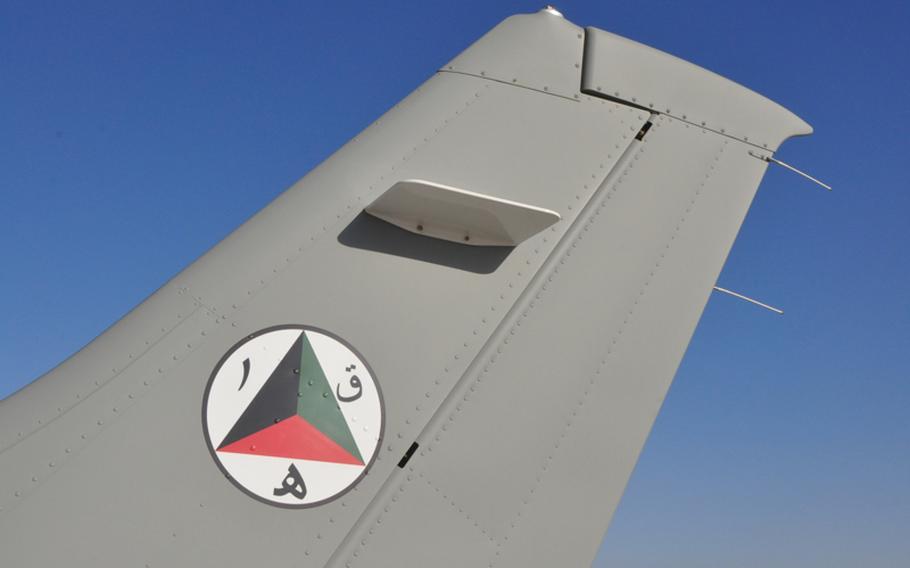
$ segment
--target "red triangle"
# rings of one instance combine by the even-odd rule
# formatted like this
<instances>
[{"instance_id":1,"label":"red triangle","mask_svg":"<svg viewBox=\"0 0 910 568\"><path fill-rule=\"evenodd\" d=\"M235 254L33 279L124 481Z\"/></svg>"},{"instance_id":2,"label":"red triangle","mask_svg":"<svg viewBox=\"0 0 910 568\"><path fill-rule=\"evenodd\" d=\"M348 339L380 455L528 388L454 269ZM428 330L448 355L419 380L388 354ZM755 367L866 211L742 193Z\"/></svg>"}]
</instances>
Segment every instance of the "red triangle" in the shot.
<instances>
[{"instance_id":1,"label":"red triangle","mask_svg":"<svg viewBox=\"0 0 910 568\"><path fill-rule=\"evenodd\" d=\"M218 449L219 452L237 453L311 460L344 464L363 465L363 462L355 457L304 419L298 415L294 415L275 424Z\"/></svg>"}]
</instances>

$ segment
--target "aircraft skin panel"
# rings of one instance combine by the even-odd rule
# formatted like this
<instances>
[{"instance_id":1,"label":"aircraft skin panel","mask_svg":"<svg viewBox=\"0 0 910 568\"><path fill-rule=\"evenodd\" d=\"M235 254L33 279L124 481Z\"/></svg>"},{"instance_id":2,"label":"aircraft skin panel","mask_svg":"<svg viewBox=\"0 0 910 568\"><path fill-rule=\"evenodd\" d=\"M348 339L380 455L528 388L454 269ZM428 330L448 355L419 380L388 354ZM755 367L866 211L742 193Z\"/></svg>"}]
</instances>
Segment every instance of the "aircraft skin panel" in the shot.
<instances>
[{"instance_id":1,"label":"aircraft skin panel","mask_svg":"<svg viewBox=\"0 0 910 568\"><path fill-rule=\"evenodd\" d=\"M426 520L405 514L423 495L411 488L426 485L445 497L438 506L441 516L451 507L477 526L464 526L466 532L480 530L496 542L496 549L481 566L584 565L593 559L607 525L766 166L748 154L748 145L661 116L621 170L615 171L576 223L582 225L561 252L555 252L538 276L539 286L529 285L527 303L519 301L501 336L478 360L420 438L418 454L379 497L337 557L335 565L367 565L377 557L373 544L384 550L387 531L401 531L397 524L418 525ZM418 555L421 542L408 545ZM444 542L427 545L445 549Z\"/></svg>"},{"instance_id":2,"label":"aircraft skin panel","mask_svg":"<svg viewBox=\"0 0 910 568\"><path fill-rule=\"evenodd\" d=\"M461 73L478 77L482 77L570 99L580 99L579 86L584 50L584 30L564 18L538 13L534 14L519 14L507 18L478 40L441 69L445 72Z\"/></svg>"},{"instance_id":3,"label":"aircraft skin panel","mask_svg":"<svg viewBox=\"0 0 910 568\"><path fill-rule=\"evenodd\" d=\"M581 92L583 29L547 12L509 18L77 354L0 405L0 540L4 563L18 567L147 565L460 566L580 565L591 561L767 164L747 152L754 145L677 119ZM231 361L238 390L266 385L272 371L241 369L231 350L265 328L298 323L336 334L354 347L382 391L383 431L356 435L359 445L379 440L371 470L338 498L306 509L271 506L240 490L219 468L202 431L207 383L221 361ZM362 211L397 182L417 179L557 212L561 220L514 247L469 246L411 233ZM349 352L328 339L323 347L337 366ZM250 448L234 456L257 475ZM341 368L322 372L341 388ZM420 445L402 468L397 465L415 441ZM242 394L235 403L252 406L253 394ZM342 423L355 428L352 413Z\"/></svg>"},{"instance_id":4,"label":"aircraft skin panel","mask_svg":"<svg viewBox=\"0 0 910 568\"><path fill-rule=\"evenodd\" d=\"M137 558L154 566L206 561L223 556L236 563L262 561L264 547L276 562L301 549L317 565L326 561L485 341L649 115L636 109L588 98L584 104L475 77L443 73L433 77L417 96L451 112L432 133L398 125L412 120L405 112L393 112L352 144L307 177L157 293L195 299L198 307L145 353L77 405L0 454L0 469L11 492L3 496L0 526L9 555L23 566L41 566L69 559L95 559L96 534L106 534L108 561L118 563ZM351 493L315 509L296 511L292 519L247 497L226 481L207 451L200 430L201 393L214 365L224 352L248 333L277 324L299 322L338 332L365 354L384 390L387 431L376 464ZM398 179L430 179L559 211L563 220L513 249L468 247L411 234L359 211ZM373 148L355 149L356 144L395 145L392 135L376 136L370 131L387 127L404 141L406 159L378 165L367 190L350 179L359 153L372 154ZM52 548L16 548L40 531L59 533L60 545ZM84 512L84 521L73 526L71 518L43 514L62 508ZM120 520L143 510L147 531ZM304 230L329 219L324 234L311 241ZM65 365L40 381L55 382L70 372ZM250 536L234 543L223 535L235 533ZM104 361L95 354L96 373L102 375ZM426 101L409 100L404 106L427 105ZM325 204L314 196L332 194ZM140 480L155 479L153 490ZM340 178L332 193L325 186ZM31 395L27 389L10 401Z\"/></svg>"},{"instance_id":5,"label":"aircraft skin panel","mask_svg":"<svg viewBox=\"0 0 910 568\"><path fill-rule=\"evenodd\" d=\"M0 450L8 447L59 417L130 367L194 311L205 311L223 323L251 297L261 292L289 263L296 262L302 250L350 217L350 212L362 209L388 176L394 174L394 168L406 160L424 138L429 139L475 100L478 84L448 75L438 75L430 79L289 189L76 354L11 397L0 401Z\"/></svg>"},{"instance_id":6,"label":"aircraft skin panel","mask_svg":"<svg viewBox=\"0 0 910 568\"><path fill-rule=\"evenodd\" d=\"M615 202L608 204L574 251L559 281L554 281L553 303L577 322L589 311L591 320L601 318L585 367L579 368L574 390L564 393L572 408L564 412L559 427L545 430L530 422L548 454L529 466L538 476L509 522L493 566L590 564L610 520L604 511L614 511L721 267L766 166L750 161L746 145L736 142L719 144L673 120L659 120L624 182L616 188ZM653 239L622 223L638 193L648 189L659 188L654 195L678 192L685 196L672 207L674 214L654 222L668 222L671 232L662 234L651 225ZM642 254L643 262L627 276L608 272L617 248L599 246L622 233L658 245ZM682 174L682 161L707 148L720 159L713 165L710 160L697 160L703 170L705 186ZM553 519L572 519L569 530L553 531ZM622 290L616 302L603 298L603 290ZM595 255L605 261L593 269L583 265ZM558 325L559 319L544 321L541 313L539 325ZM533 548L543 538L551 546ZM568 376L574 360L565 360ZM664 163L666 170L653 167Z\"/></svg>"},{"instance_id":7,"label":"aircraft skin panel","mask_svg":"<svg viewBox=\"0 0 910 568\"><path fill-rule=\"evenodd\" d=\"M602 210L590 216L589 228L547 276L546 286L518 318L495 355L481 370L477 391L452 412L447 431L439 433L440 442L428 441L427 447L433 450L426 460L415 460L415 468L469 511L496 536L503 537L523 501L538 484L540 468L552 451L556 434L562 431L597 371L603 356L620 348L611 341L625 333L624 323L635 315L633 310L657 260L674 234L675 227L724 142L712 136L696 147L663 142L665 128L653 127L624 170L624 180L607 189ZM635 185L632 179L653 153L685 155L687 159L665 166L673 177ZM653 344L653 357L661 357L663 345ZM587 476L595 472L579 468L576 475ZM496 471L511 471L508 476L491 475ZM599 451L596 443L588 451Z\"/></svg>"},{"instance_id":8,"label":"aircraft skin panel","mask_svg":"<svg viewBox=\"0 0 910 568\"><path fill-rule=\"evenodd\" d=\"M59 367L21 390L14 405L11 398L0 402L0 449L6 448L57 418L130 366L191 313L201 309L221 321L228 321L233 312L261 291L289 265L300 261L302 250L326 236L327 230L345 226L360 210L399 179L402 166L413 160L413 153L427 150L425 140L436 140L492 86L492 82L451 74L439 74L430 80L269 205L90 344ZM498 197L523 194L528 182L494 174L486 183L466 174L433 169L448 165L460 152L450 145L423 162L420 172L448 179L466 179L472 184L464 188L489 185ZM576 152L569 140L563 139L562 146L551 145L548 160L566 160L565 152ZM584 130L576 132L582 143L596 139L599 117ZM552 103L541 108L522 106L526 112L551 113L554 107ZM551 167L547 178L556 183L560 175ZM615 105L618 112L635 116L628 108ZM592 154L600 150L595 142L587 147ZM516 139L509 143L526 146L529 142ZM106 361L106 367L98 368L98 360ZM513 123L521 124L512 112Z\"/></svg>"},{"instance_id":9,"label":"aircraft skin panel","mask_svg":"<svg viewBox=\"0 0 910 568\"><path fill-rule=\"evenodd\" d=\"M547 469L519 515L520 523L512 529L495 566L548 565L564 562L591 563L611 519L602 512L615 510L713 286L748 209L766 166L748 155L748 145L734 141L726 143L703 188L679 185L672 174L676 169L669 147L659 148L664 136L689 148L708 142L699 129L663 117L655 125L655 135L642 158L628 174L626 192L635 191L652 184L687 193L695 201L679 211L673 234L649 260L654 272L639 274L635 301L626 299L624 318L614 320L610 330L600 336L600 356L596 361L597 370L587 375L589 381L557 436L550 432ZM602 240L616 218L606 215L580 246L594 253L593 243ZM572 518L571 530L555 531L550 520ZM552 546L529 549L545 537ZM653 167L657 161L670 166L665 173ZM580 283L581 267L576 265L574 285ZM585 271L585 278L595 279L603 275Z\"/></svg>"},{"instance_id":10,"label":"aircraft skin panel","mask_svg":"<svg viewBox=\"0 0 910 568\"><path fill-rule=\"evenodd\" d=\"M387 512L383 512L369 540L369 547L359 551L342 565L396 567L487 567L490 558L496 554L497 541L480 526L474 518L447 495L421 478L415 478L401 491L396 491L394 505ZM424 519L423 523L412 522L417 517Z\"/></svg>"},{"instance_id":11,"label":"aircraft skin panel","mask_svg":"<svg viewBox=\"0 0 910 568\"><path fill-rule=\"evenodd\" d=\"M109 328L110 333L104 333L52 370L8 397L0 401L0 452L28 438L30 434L62 416L139 359L152 352L162 339L179 326L189 317L202 309L201 304L189 296L178 294L176 288L165 286ZM98 362L106 362L102 368Z\"/></svg>"},{"instance_id":12,"label":"aircraft skin panel","mask_svg":"<svg viewBox=\"0 0 910 568\"><path fill-rule=\"evenodd\" d=\"M661 51L596 28L588 27L585 31L585 51L581 91L594 95L622 101L655 111L771 151L776 150L782 141L792 136L809 135L812 131L811 126L784 107L732 81L705 69Z\"/></svg>"}]
</instances>

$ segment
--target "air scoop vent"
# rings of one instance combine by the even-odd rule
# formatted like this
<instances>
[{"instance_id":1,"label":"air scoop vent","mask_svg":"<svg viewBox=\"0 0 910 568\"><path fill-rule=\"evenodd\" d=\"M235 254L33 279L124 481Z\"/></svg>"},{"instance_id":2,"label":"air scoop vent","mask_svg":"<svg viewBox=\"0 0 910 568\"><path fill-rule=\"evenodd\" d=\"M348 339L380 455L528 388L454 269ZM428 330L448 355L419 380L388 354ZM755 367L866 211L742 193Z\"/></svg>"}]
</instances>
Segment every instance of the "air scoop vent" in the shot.
<instances>
[{"instance_id":1,"label":"air scoop vent","mask_svg":"<svg viewBox=\"0 0 910 568\"><path fill-rule=\"evenodd\" d=\"M365 209L367 213L411 232L449 241L476 246L514 246L559 221L561 216L553 211L474 192L421 180L407 180L397 182Z\"/></svg>"}]
</instances>

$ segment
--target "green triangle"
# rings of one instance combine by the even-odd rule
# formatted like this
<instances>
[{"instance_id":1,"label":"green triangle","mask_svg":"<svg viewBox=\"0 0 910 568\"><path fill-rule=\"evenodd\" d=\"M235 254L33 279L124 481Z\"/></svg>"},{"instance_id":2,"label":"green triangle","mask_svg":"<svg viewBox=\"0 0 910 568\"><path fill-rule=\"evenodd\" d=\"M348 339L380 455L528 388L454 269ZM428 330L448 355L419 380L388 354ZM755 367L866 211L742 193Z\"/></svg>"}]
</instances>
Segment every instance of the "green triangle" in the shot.
<instances>
[{"instance_id":1,"label":"green triangle","mask_svg":"<svg viewBox=\"0 0 910 568\"><path fill-rule=\"evenodd\" d=\"M349 452L363 463L363 460L345 418L341 411L323 370L304 331L301 335L301 355L297 409L297 414Z\"/></svg>"}]
</instances>

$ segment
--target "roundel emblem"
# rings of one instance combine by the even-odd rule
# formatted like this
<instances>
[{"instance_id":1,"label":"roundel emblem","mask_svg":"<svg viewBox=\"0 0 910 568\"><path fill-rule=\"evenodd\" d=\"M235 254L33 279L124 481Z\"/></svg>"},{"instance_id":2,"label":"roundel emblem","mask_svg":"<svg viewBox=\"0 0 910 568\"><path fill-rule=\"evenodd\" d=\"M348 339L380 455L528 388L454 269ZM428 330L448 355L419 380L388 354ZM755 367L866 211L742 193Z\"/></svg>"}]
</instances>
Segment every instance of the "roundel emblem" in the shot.
<instances>
[{"instance_id":1,"label":"roundel emblem","mask_svg":"<svg viewBox=\"0 0 910 568\"><path fill-rule=\"evenodd\" d=\"M286 507L308 507L324 503L340 496L357 483L371 465L383 435L383 403L378 383L365 360L344 340L328 332L307 326L290 325L266 329L250 335L233 347L216 366L206 388L203 405L203 427L207 444L217 464L231 481L246 493L269 504Z\"/></svg>"}]
</instances>

